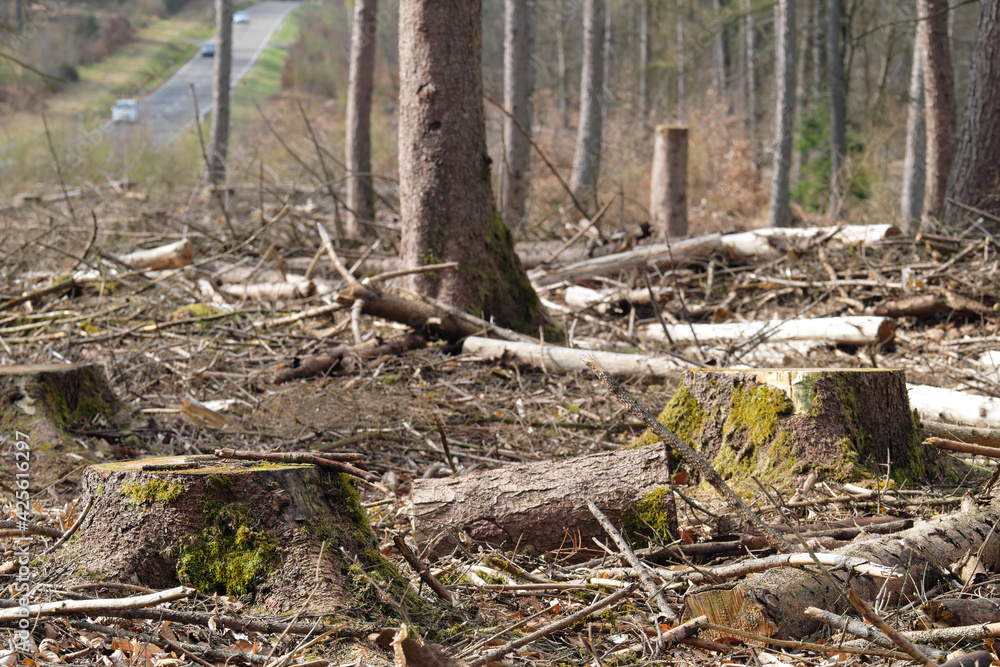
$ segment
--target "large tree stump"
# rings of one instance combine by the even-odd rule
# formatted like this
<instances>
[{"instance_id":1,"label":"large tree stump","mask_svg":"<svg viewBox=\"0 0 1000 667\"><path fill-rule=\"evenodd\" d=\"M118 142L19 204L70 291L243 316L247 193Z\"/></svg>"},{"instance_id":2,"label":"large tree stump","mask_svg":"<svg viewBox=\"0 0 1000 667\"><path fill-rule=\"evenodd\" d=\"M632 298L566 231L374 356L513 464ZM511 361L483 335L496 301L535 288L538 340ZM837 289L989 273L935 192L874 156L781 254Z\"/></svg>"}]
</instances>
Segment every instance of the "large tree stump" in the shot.
<instances>
[{"instance_id":1,"label":"large tree stump","mask_svg":"<svg viewBox=\"0 0 1000 667\"><path fill-rule=\"evenodd\" d=\"M32 489L44 488L63 478L83 463L94 462L96 449L87 449L71 430L84 425L107 425L127 436L131 418L108 385L103 370L95 365L43 364L0 367L0 446L4 438L25 440L29 443L30 467L29 483ZM12 470L0 465L0 483L9 488L12 479ZM67 479L59 491L69 491L75 484Z\"/></svg>"},{"instance_id":2,"label":"large tree stump","mask_svg":"<svg viewBox=\"0 0 1000 667\"><path fill-rule=\"evenodd\" d=\"M657 419L700 453L726 479L748 480L753 475L780 488L792 487L795 474L817 471L826 479L846 481L884 473L887 463L895 480L910 481L941 473L937 455L922 446L919 420L909 409L904 374L899 370L857 369L773 369L751 370L695 369L685 373L682 384ZM637 445L649 444L657 438L647 431L635 441Z\"/></svg>"},{"instance_id":3,"label":"large tree stump","mask_svg":"<svg viewBox=\"0 0 1000 667\"><path fill-rule=\"evenodd\" d=\"M281 464L226 460L200 456L162 458L94 465L84 472L84 488L93 506L78 535L57 558L69 565L73 580L103 579L135 582L155 589L189 583L205 594L248 596L260 611L280 613L298 610L311 594L310 613L333 614L350 605L354 619L378 620L395 615L361 571L393 598L414 610L419 598L405 592L408 583L391 563L383 559L354 485L347 476L309 464Z\"/></svg>"},{"instance_id":4,"label":"large tree stump","mask_svg":"<svg viewBox=\"0 0 1000 667\"><path fill-rule=\"evenodd\" d=\"M666 517L662 503L672 501L667 454L662 444L641 448L605 452L552 462L531 463L478 472L455 478L414 480L412 487L413 523L416 539L432 546L431 552L439 555L454 547L454 537L460 530L476 541L508 549L532 550L539 554L557 548L591 544L590 538L606 534L587 507L587 500L593 500L608 517L640 532L650 527L664 539Z\"/></svg>"}]
</instances>

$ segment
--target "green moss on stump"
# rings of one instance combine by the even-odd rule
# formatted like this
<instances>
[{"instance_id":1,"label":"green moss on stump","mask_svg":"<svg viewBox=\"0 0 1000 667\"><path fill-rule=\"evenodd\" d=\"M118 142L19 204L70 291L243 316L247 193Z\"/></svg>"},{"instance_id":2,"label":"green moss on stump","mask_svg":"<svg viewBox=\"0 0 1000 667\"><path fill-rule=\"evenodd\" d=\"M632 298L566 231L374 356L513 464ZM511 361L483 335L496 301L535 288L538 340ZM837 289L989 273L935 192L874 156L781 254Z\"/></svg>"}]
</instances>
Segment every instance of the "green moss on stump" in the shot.
<instances>
[{"instance_id":1,"label":"green moss on stump","mask_svg":"<svg viewBox=\"0 0 1000 667\"><path fill-rule=\"evenodd\" d=\"M676 435L684 442L697 449L695 444L701 436L706 416L698 401L685 385L681 385L663 410L657 418L658 422ZM641 447L657 443L661 440L648 429L631 443L628 447Z\"/></svg>"},{"instance_id":2,"label":"green moss on stump","mask_svg":"<svg viewBox=\"0 0 1000 667\"><path fill-rule=\"evenodd\" d=\"M627 536L633 538L637 537L667 543L677 538L671 534L669 516L667 510L668 505L667 500L672 494L672 490L667 487L659 487L641 497L622 517L622 527Z\"/></svg>"},{"instance_id":3,"label":"green moss on stump","mask_svg":"<svg viewBox=\"0 0 1000 667\"><path fill-rule=\"evenodd\" d=\"M178 481L169 481L155 478L143 483L135 482L127 482L122 485L121 492L131 503L137 505L159 501L168 504L174 503L185 496L186 490L183 484Z\"/></svg>"}]
</instances>

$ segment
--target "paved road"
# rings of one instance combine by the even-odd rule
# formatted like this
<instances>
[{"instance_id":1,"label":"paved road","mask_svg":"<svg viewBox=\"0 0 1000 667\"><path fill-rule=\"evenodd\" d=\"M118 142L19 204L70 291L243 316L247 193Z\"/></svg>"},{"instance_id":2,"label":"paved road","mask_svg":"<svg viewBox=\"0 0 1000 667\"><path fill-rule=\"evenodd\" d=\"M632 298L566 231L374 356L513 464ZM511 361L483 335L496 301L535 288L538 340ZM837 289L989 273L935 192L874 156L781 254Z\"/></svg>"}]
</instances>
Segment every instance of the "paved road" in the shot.
<instances>
[{"instance_id":1,"label":"paved road","mask_svg":"<svg viewBox=\"0 0 1000 667\"><path fill-rule=\"evenodd\" d=\"M139 135L157 149L175 140L194 120L194 108L191 97L191 85L194 84L200 112L203 118L210 110L212 99L212 79L214 58L201 56L200 51L160 87L141 100L140 123L135 127L115 127L115 133L126 132L133 136ZM286 15L300 3L271 1L249 7L250 23L233 25L233 52L232 63L233 85L249 71Z\"/></svg>"}]
</instances>

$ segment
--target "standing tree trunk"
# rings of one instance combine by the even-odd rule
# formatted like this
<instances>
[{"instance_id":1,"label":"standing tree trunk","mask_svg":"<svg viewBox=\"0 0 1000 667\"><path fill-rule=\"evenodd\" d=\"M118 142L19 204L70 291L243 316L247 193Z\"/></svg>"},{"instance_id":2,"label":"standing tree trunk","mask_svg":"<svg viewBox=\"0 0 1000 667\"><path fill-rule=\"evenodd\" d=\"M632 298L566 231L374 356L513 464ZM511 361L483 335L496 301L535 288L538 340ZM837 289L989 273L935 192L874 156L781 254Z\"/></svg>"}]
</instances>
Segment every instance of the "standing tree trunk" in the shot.
<instances>
[{"instance_id":1,"label":"standing tree trunk","mask_svg":"<svg viewBox=\"0 0 1000 667\"><path fill-rule=\"evenodd\" d=\"M649 0L640 0L639 50L639 59L638 67L639 71L638 94L639 115L644 128L648 121L648 67L649 49L648 45L649 37Z\"/></svg>"},{"instance_id":2,"label":"standing tree trunk","mask_svg":"<svg viewBox=\"0 0 1000 667\"><path fill-rule=\"evenodd\" d=\"M796 56L795 49L795 12L794 0L780 0L775 8L777 45L776 72L778 79L777 101L776 106L775 155L774 174L770 199L770 225L774 227L790 227L789 210L789 188L794 118Z\"/></svg>"},{"instance_id":3,"label":"standing tree trunk","mask_svg":"<svg viewBox=\"0 0 1000 667\"><path fill-rule=\"evenodd\" d=\"M685 118L685 92L686 87L685 72L686 67L685 58L685 14L686 8L683 0L677 0L677 7L678 11L677 20L677 65L678 69L677 78L677 115L679 123L683 123Z\"/></svg>"},{"instance_id":4,"label":"standing tree trunk","mask_svg":"<svg viewBox=\"0 0 1000 667\"><path fill-rule=\"evenodd\" d=\"M751 140L756 134L757 109L756 90L756 70L755 66L756 52L756 31L752 5L752 0L744 0L743 8L744 12L745 32L746 41L745 45L746 79L746 93L747 125Z\"/></svg>"},{"instance_id":5,"label":"standing tree trunk","mask_svg":"<svg viewBox=\"0 0 1000 667\"><path fill-rule=\"evenodd\" d=\"M565 37L568 21L567 13L562 0L559 4L559 24L556 33L557 62L558 74L558 98L561 121L564 129L569 129L569 101L565 41Z\"/></svg>"},{"instance_id":6,"label":"standing tree trunk","mask_svg":"<svg viewBox=\"0 0 1000 667\"><path fill-rule=\"evenodd\" d=\"M17 0L16 5L16 16L17 34L21 36L24 32L24 0Z\"/></svg>"},{"instance_id":7,"label":"standing tree trunk","mask_svg":"<svg viewBox=\"0 0 1000 667\"><path fill-rule=\"evenodd\" d=\"M845 111L845 90L842 55L840 49L841 15L841 0L827 0L828 18L827 26L828 70L830 97L830 110L831 128L830 132L831 152L830 193L828 211L830 219L838 218L843 192L843 165L847 150L846 144Z\"/></svg>"},{"instance_id":8,"label":"standing tree trunk","mask_svg":"<svg viewBox=\"0 0 1000 667\"><path fill-rule=\"evenodd\" d=\"M948 0L917 0L919 23L918 35L921 42L922 61L924 76L927 140L926 159L926 188L924 204L924 215L939 219L943 214L949 174L955 153L955 114L954 83L950 44L948 36Z\"/></svg>"},{"instance_id":9,"label":"standing tree trunk","mask_svg":"<svg viewBox=\"0 0 1000 667\"><path fill-rule=\"evenodd\" d=\"M602 128L602 117L601 100L603 92L603 38L602 31L604 12L604 0L585 0L583 12L583 60L581 76L580 108L577 137L570 185L576 197L581 200L593 201L593 197L587 197L595 192L600 163Z\"/></svg>"},{"instance_id":10,"label":"standing tree trunk","mask_svg":"<svg viewBox=\"0 0 1000 667\"><path fill-rule=\"evenodd\" d=\"M1000 155L1000 0L984 0L981 4L976 44L973 53L972 69L966 96L965 117L948 192L950 198L961 203L981 208L992 214L1000 213L1000 165L997 160ZM948 222L956 223L962 212L958 206L948 205ZM999 228L992 222L990 228L995 231Z\"/></svg>"},{"instance_id":11,"label":"standing tree trunk","mask_svg":"<svg viewBox=\"0 0 1000 667\"><path fill-rule=\"evenodd\" d=\"M602 133L607 131L608 125L608 115L610 108L610 102L612 93L610 88L612 59L613 58L612 45L612 21L613 13L610 7L606 7L603 40L603 62L601 103L602 123Z\"/></svg>"},{"instance_id":12,"label":"standing tree trunk","mask_svg":"<svg viewBox=\"0 0 1000 667\"><path fill-rule=\"evenodd\" d=\"M722 19L722 0L713 0L713 15L715 32L713 36L713 85L717 101L722 102L726 101L726 75L725 52L725 32Z\"/></svg>"},{"instance_id":13,"label":"standing tree trunk","mask_svg":"<svg viewBox=\"0 0 1000 667\"><path fill-rule=\"evenodd\" d=\"M348 173L347 184L347 232L350 237L358 238L367 235L367 228L361 222L374 220L374 195L371 172L370 141L370 123L377 24L377 0L355 0L354 14L351 32L351 50L346 117L345 161Z\"/></svg>"},{"instance_id":14,"label":"standing tree trunk","mask_svg":"<svg viewBox=\"0 0 1000 667\"><path fill-rule=\"evenodd\" d=\"M217 43L214 65L211 122L211 131L209 149L210 177L215 184L226 181L230 109L230 92L232 49L233 0L215 0Z\"/></svg>"},{"instance_id":15,"label":"standing tree trunk","mask_svg":"<svg viewBox=\"0 0 1000 667\"><path fill-rule=\"evenodd\" d=\"M530 165L529 143L527 133L531 131L532 114L530 101L533 79L531 60L532 44L528 0L505 0L504 101L511 115L505 118L503 132L505 159L500 174L500 199L503 218L509 229L516 229L523 221L528 190L528 173Z\"/></svg>"},{"instance_id":16,"label":"standing tree trunk","mask_svg":"<svg viewBox=\"0 0 1000 667\"><path fill-rule=\"evenodd\" d=\"M654 158L651 173L650 196L650 215L652 228L657 238L665 239L682 237L687 234L688 228L686 199L687 179L688 127L658 125L655 132L654 149Z\"/></svg>"},{"instance_id":17,"label":"standing tree trunk","mask_svg":"<svg viewBox=\"0 0 1000 667\"><path fill-rule=\"evenodd\" d=\"M902 195L902 228L905 234L911 235L918 231L924 199L926 158L926 128L924 114L924 81L920 42L919 38L915 34L909 93L906 146L904 162L904 177Z\"/></svg>"},{"instance_id":18,"label":"standing tree trunk","mask_svg":"<svg viewBox=\"0 0 1000 667\"><path fill-rule=\"evenodd\" d=\"M454 271L410 275L409 287L445 301L456 308L496 321L503 326L536 334L546 315L514 251L512 237L494 206L486 142L481 69L482 27L481 0L410 0L400 4L399 27L400 86L399 151L400 206L403 225L401 255L405 267L416 267L426 263L459 262Z\"/></svg>"},{"instance_id":19,"label":"standing tree trunk","mask_svg":"<svg viewBox=\"0 0 1000 667\"><path fill-rule=\"evenodd\" d=\"M822 19L823 9L823 0L811 0L811 21L813 34L811 35L812 57L814 64L812 71L811 94L812 98L818 98L822 89L823 72L826 64L824 56L828 51L824 48L824 42L822 32L823 23Z\"/></svg>"}]
</instances>

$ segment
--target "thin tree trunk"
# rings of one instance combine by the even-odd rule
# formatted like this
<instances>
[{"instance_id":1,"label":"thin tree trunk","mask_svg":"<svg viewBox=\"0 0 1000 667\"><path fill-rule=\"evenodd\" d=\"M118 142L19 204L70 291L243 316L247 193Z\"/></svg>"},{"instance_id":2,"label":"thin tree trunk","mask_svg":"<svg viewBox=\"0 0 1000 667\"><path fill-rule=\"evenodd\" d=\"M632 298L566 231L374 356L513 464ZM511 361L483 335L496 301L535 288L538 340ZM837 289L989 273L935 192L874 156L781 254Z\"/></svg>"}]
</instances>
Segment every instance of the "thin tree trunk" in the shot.
<instances>
[{"instance_id":1,"label":"thin tree trunk","mask_svg":"<svg viewBox=\"0 0 1000 667\"><path fill-rule=\"evenodd\" d=\"M217 46L215 56L213 79L213 103L211 115L211 132L209 146L210 177L215 184L226 181L230 110L230 92L232 49L233 0L215 0L216 18Z\"/></svg>"},{"instance_id":2,"label":"thin tree trunk","mask_svg":"<svg viewBox=\"0 0 1000 667\"><path fill-rule=\"evenodd\" d=\"M16 5L16 14L17 34L21 36L24 32L25 23L24 20L24 0L17 0Z\"/></svg>"},{"instance_id":3,"label":"thin tree trunk","mask_svg":"<svg viewBox=\"0 0 1000 667\"><path fill-rule=\"evenodd\" d=\"M347 232L350 237L358 238L367 235L367 228L360 222L374 220L374 194L372 185L370 149L370 123L377 24L377 0L355 0L355 4L351 35L351 52L346 117L345 158L348 173L347 186Z\"/></svg>"},{"instance_id":4,"label":"thin tree trunk","mask_svg":"<svg viewBox=\"0 0 1000 667\"><path fill-rule=\"evenodd\" d=\"M567 19L564 3L559 2L559 24L556 34L558 80L558 101L562 127L566 129L570 128L569 119L569 106L568 83L565 44L565 32L567 28Z\"/></svg>"},{"instance_id":5,"label":"thin tree trunk","mask_svg":"<svg viewBox=\"0 0 1000 667\"><path fill-rule=\"evenodd\" d=\"M827 0L828 18L827 24L828 70L830 97L830 112L831 128L830 132L831 152L830 195L827 215L834 219L838 217L843 195L843 166L846 155L845 98L843 64L840 46L841 18L841 0Z\"/></svg>"},{"instance_id":6,"label":"thin tree trunk","mask_svg":"<svg viewBox=\"0 0 1000 667\"><path fill-rule=\"evenodd\" d=\"M756 38L756 32L754 15L752 9L752 0L744 0L745 23L746 49L745 59L746 63L746 92L747 120L748 130L752 139L756 136L757 107L756 92Z\"/></svg>"},{"instance_id":7,"label":"thin tree trunk","mask_svg":"<svg viewBox=\"0 0 1000 667\"><path fill-rule=\"evenodd\" d=\"M649 34L648 24L649 18L649 0L641 0L640 5L639 48L639 112L644 128L648 120L648 66L649 50L648 46Z\"/></svg>"},{"instance_id":8,"label":"thin tree trunk","mask_svg":"<svg viewBox=\"0 0 1000 667\"><path fill-rule=\"evenodd\" d=\"M725 38L722 20L722 0L713 0L713 12L715 32L713 38L713 86L718 101L724 101L726 96Z\"/></svg>"},{"instance_id":9,"label":"thin tree trunk","mask_svg":"<svg viewBox=\"0 0 1000 667\"><path fill-rule=\"evenodd\" d=\"M611 76L611 68L613 55L612 48L612 21L613 13L611 7L606 7L603 40L603 61L601 105L602 115L602 131L606 132L608 128L608 115L610 108L610 104L612 93L610 88Z\"/></svg>"},{"instance_id":10,"label":"thin tree trunk","mask_svg":"<svg viewBox=\"0 0 1000 667\"><path fill-rule=\"evenodd\" d=\"M948 31L948 0L917 0L918 15L920 20L918 33L921 45L924 80L927 136L926 185L924 208L924 215L933 218L939 218L943 215L949 174L955 153L955 117L954 80Z\"/></svg>"},{"instance_id":11,"label":"thin tree trunk","mask_svg":"<svg viewBox=\"0 0 1000 667\"><path fill-rule=\"evenodd\" d=\"M678 121L683 123L685 118L685 71L686 65L685 60L685 14L686 8L683 0L678 0L677 33L677 57L678 63L677 86L677 111Z\"/></svg>"},{"instance_id":12,"label":"thin tree trunk","mask_svg":"<svg viewBox=\"0 0 1000 667\"><path fill-rule=\"evenodd\" d=\"M908 109L906 147L904 163L904 176L902 196L902 230L909 235L915 233L918 229L921 217L924 198L926 159L926 128L924 114L924 81L920 41L915 34L914 41Z\"/></svg>"},{"instance_id":13,"label":"thin tree trunk","mask_svg":"<svg viewBox=\"0 0 1000 667\"><path fill-rule=\"evenodd\" d=\"M583 62L581 74L580 109L578 128L571 180L571 188L578 199L592 201L598 177L601 156L603 73L604 68L603 49L604 0L585 0L583 12Z\"/></svg>"},{"instance_id":14,"label":"thin tree trunk","mask_svg":"<svg viewBox=\"0 0 1000 667\"><path fill-rule=\"evenodd\" d=\"M1000 165L997 160L1000 155L1000 0L984 0L980 5L980 15L969 83L966 95L965 116L949 189L949 197L961 203L978 207L994 214L1000 212ZM958 206L948 205L948 221L957 223L962 213ZM988 226L995 231L999 228L994 222Z\"/></svg>"},{"instance_id":15,"label":"thin tree trunk","mask_svg":"<svg viewBox=\"0 0 1000 667\"><path fill-rule=\"evenodd\" d=\"M401 256L404 266L414 268L425 263L458 262L457 270L412 275L407 282L412 289L437 298L458 309L495 320L504 326L537 334L539 325L547 323L538 298L514 252L511 234L494 206L485 133L482 72L482 9L480 0L410 0L400 4L399 27L400 85L399 144L399 184L402 231Z\"/></svg>"},{"instance_id":16,"label":"thin tree trunk","mask_svg":"<svg viewBox=\"0 0 1000 667\"><path fill-rule=\"evenodd\" d=\"M824 48L823 29L824 23L822 19L823 13L823 0L811 0L811 21L812 31L811 38L812 58L814 65L812 70L811 95L812 99L818 99L823 85L823 73L826 68L826 62L825 55L828 51Z\"/></svg>"},{"instance_id":17,"label":"thin tree trunk","mask_svg":"<svg viewBox=\"0 0 1000 667\"><path fill-rule=\"evenodd\" d=\"M790 227L789 210L789 188L793 133L794 127L795 75L796 54L795 49L795 9L794 0L780 0L775 8L777 45L776 74L778 78L778 86L776 107L775 154L774 175L770 199L770 225L776 227Z\"/></svg>"},{"instance_id":18,"label":"thin tree trunk","mask_svg":"<svg viewBox=\"0 0 1000 667\"><path fill-rule=\"evenodd\" d=\"M500 199L501 211L505 222L510 229L516 229L524 219L528 188L528 173L530 165L529 141L526 134L531 132L532 113L530 99L533 80L531 58L532 44L530 27L529 4L527 0L505 0L504 104L512 115L505 118L503 129L505 160L500 173Z\"/></svg>"}]
</instances>

